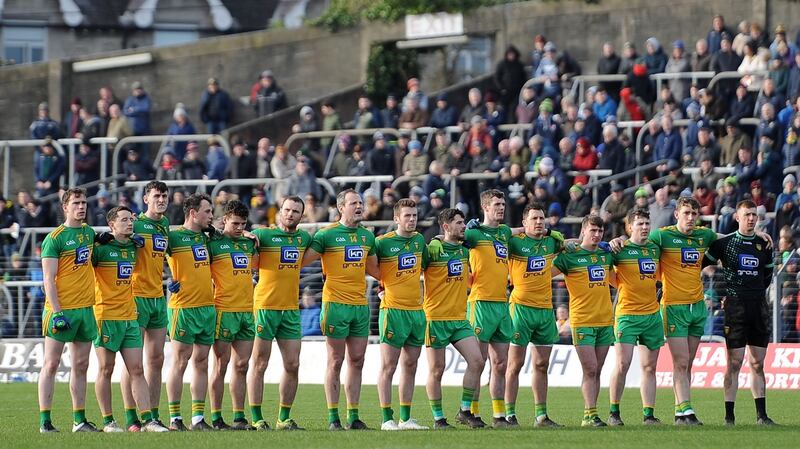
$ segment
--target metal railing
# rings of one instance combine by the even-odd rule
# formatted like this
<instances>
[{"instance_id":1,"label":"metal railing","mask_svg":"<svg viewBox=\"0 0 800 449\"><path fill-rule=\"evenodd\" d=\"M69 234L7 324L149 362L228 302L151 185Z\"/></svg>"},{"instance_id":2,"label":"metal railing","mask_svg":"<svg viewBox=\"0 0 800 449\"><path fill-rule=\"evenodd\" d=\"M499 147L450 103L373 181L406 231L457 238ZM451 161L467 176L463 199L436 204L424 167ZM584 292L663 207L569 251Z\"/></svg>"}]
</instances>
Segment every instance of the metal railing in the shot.
<instances>
[{"instance_id":1,"label":"metal railing","mask_svg":"<svg viewBox=\"0 0 800 449\"><path fill-rule=\"evenodd\" d=\"M707 87L708 90L712 90L720 80L731 79L739 79L747 75L759 77L764 77L768 76L769 72L765 70L763 71L755 71L746 73L742 73L737 71L727 71L718 73L712 78Z\"/></svg>"},{"instance_id":2,"label":"metal railing","mask_svg":"<svg viewBox=\"0 0 800 449\"><path fill-rule=\"evenodd\" d=\"M57 140L37 139L21 139L17 140L0 140L0 147L3 153L3 191L5 195L9 195L10 189L11 159L11 148L24 148L39 147L48 142L50 143L62 158L67 158L67 155L62 144ZM63 185L66 178L66 174L62 175L60 183ZM74 175L74 164L73 169L69 171ZM74 160L74 157L69 159Z\"/></svg>"},{"instance_id":3,"label":"metal railing","mask_svg":"<svg viewBox=\"0 0 800 449\"><path fill-rule=\"evenodd\" d=\"M242 179L226 179L218 182L212 190L211 195L212 199L216 197L219 192L224 188L230 186L245 186L268 185L271 187L273 185L288 183L288 179L262 178L244 178ZM331 198L336 198L336 192L330 181L324 178L316 178L317 184L324 188Z\"/></svg>"},{"instance_id":4,"label":"metal railing","mask_svg":"<svg viewBox=\"0 0 800 449\"><path fill-rule=\"evenodd\" d=\"M570 92L576 104L580 104L584 101L585 91L585 84L588 82L623 82L627 79L627 75L623 74L592 74L590 75L580 75L572 78L572 87Z\"/></svg>"},{"instance_id":5,"label":"metal railing","mask_svg":"<svg viewBox=\"0 0 800 449\"><path fill-rule=\"evenodd\" d=\"M715 76L716 72L712 71L700 71L696 72L688 72L666 73L660 73L649 75L650 79L656 81L656 92L660 93L663 81L666 81L678 79L690 79L692 84L696 84L701 79L711 79Z\"/></svg>"}]
</instances>

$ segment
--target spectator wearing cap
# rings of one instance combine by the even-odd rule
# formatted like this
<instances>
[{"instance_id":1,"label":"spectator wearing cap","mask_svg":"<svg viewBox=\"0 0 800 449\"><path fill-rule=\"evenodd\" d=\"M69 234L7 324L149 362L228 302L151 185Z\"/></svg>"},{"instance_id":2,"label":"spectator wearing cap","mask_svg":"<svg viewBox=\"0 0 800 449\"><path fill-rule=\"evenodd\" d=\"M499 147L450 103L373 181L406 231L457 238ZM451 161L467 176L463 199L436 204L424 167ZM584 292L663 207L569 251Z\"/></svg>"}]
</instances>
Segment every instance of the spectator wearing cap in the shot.
<instances>
[{"instance_id":1,"label":"spectator wearing cap","mask_svg":"<svg viewBox=\"0 0 800 449\"><path fill-rule=\"evenodd\" d=\"M561 219L564 214L563 209L561 204L557 202L553 202L548 206L547 215L547 228L553 230L561 232L566 237L570 238L574 237L571 233L572 230L570 226L562 222Z\"/></svg>"},{"instance_id":2,"label":"spectator wearing cap","mask_svg":"<svg viewBox=\"0 0 800 449\"><path fill-rule=\"evenodd\" d=\"M556 195L559 201L566 201L568 197L569 182L565 174L560 168L556 166L552 158L545 156L541 160L537 168L537 179L548 183L548 191L549 191Z\"/></svg>"},{"instance_id":3,"label":"spectator wearing cap","mask_svg":"<svg viewBox=\"0 0 800 449\"><path fill-rule=\"evenodd\" d=\"M614 99L610 97L604 86L599 86L594 97L594 102L592 106L594 116L602 123L612 116L616 116L617 108L617 104Z\"/></svg>"},{"instance_id":4,"label":"spectator wearing cap","mask_svg":"<svg viewBox=\"0 0 800 449\"><path fill-rule=\"evenodd\" d=\"M731 31L726 28L723 16L721 15L715 15L712 20L712 28L708 33L706 38L710 52L713 54L719 53L721 46L721 42L723 38L723 34L732 35Z\"/></svg>"},{"instance_id":5,"label":"spectator wearing cap","mask_svg":"<svg viewBox=\"0 0 800 449\"><path fill-rule=\"evenodd\" d=\"M126 99L123 108L124 115L128 118L133 134L138 136L151 134L150 118L151 110L151 101L149 96L145 91L141 82L136 81L131 84L132 91L130 96Z\"/></svg>"},{"instance_id":6,"label":"spectator wearing cap","mask_svg":"<svg viewBox=\"0 0 800 449\"><path fill-rule=\"evenodd\" d=\"M206 178L209 179L224 180L228 167L229 159L224 150L215 137L210 137L207 142L208 146L208 150L205 161L207 169Z\"/></svg>"},{"instance_id":7,"label":"spectator wearing cap","mask_svg":"<svg viewBox=\"0 0 800 449\"><path fill-rule=\"evenodd\" d=\"M258 84L255 97L251 97L254 108L258 116L264 116L283 109L288 106L286 96L284 91L278 84L271 70L264 70L261 74Z\"/></svg>"},{"instance_id":8,"label":"spectator wearing cap","mask_svg":"<svg viewBox=\"0 0 800 449\"><path fill-rule=\"evenodd\" d=\"M409 97L407 96L404 100L404 109L399 118L398 127L405 129L415 129L426 125L428 121L428 116L427 112L419 107L417 98L413 96Z\"/></svg>"},{"instance_id":9,"label":"spectator wearing cap","mask_svg":"<svg viewBox=\"0 0 800 449\"><path fill-rule=\"evenodd\" d=\"M189 142L186 149L186 153L184 158L181 162L181 167L182 179L193 180L205 179L207 170L205 163L199 153L199 145L195 142Z\"/></svg>"},{"instance_id":10,"label":"spectator wearing cap","mask_svg":"<svg viewBox=\"0 0 800 449\"><path fill-rule=\"evenodd\" d=\"M83 124L81 120L79 112L82 106L82 100L78 97L73 97L69 105L69 109L65 115L61 125L62 131L61 135L70 138L74 137L81 129Z\"/></svg>"},{"instance_id":11,"label":"spectator wearing cap","mask_svg":"<svg viewBox=\"0 0 800 449\"><path fill-rule=\"evenodd\" d=\"M207 87L201 96L200 105L200 115L201 121L205 124L207 132L211 134L217 134L226 129L233 114L233 104L228 93L219 87L219 81L215 78L209 78L207 82Z\"/></svg>"},{"instance_id":12,"label":"spectator wearing cap","mask_svg":"<svg viewBox=\"0 0 800 449\"><path fill-rule=\"evenodd\" d=\"M390 128L399 128L399 120L403 111L398 103L397 97L393 94L390 94L386 96L385 107L380 111L381 119L383 126Z\"/></svg>"},{"instance_id":13,"label":"spectator wearing cap","mask_svg":"<svg viewBox=\"0 0 800 449\"><path fill-rule=\"evenodd\" d=\"M170 124L167 131L167 135L189 135L196 134L196 129L188 118L188 115L182 103L177 104L173 113L173 120ZM173 148L179 161L182 161L185 156L188 144L186 141L177 141L173 143Z\"/></svg>"},{"instance_id":14,"label":"spectator wearing cap","mask_svg":"<svg viewBox=\"0 0 800 449\"><path fill-rule=\"evenodd\" d=\"M412 99L416 99L416 105L418 109L427 112L428 110L428 97L420 88L420 81L417 77L408 78L407 85L407 93L404 99L402 111L405 112L407 104L405 100Z\"/></svg>"},{"instance_id":15,"label":"spectator wearing cap","mask_svg":"<svg viewBox=\"0 0 800 449\"><path fill-rule=\"evenodd\" d=\"M539 106L539 114L533 124L533 134L541 137L543 142L543 147L551 151L555 151L557 143L563 136L561 128L553 113L553 101L549 98L542 100Z\"/></svg>"},{"instance_id":16,"label":"spectator wearing cap","mask_svg":"<svg viewBox=\"0 0 800 449\"><path fill-rule=\"evenodd\" d=\"M575 155L572 162L572 169L576 171L586 171L595 169L597 167L599 160L598 156L591 142L586 137L582 137L578 139L577 138ZM588 175L576 175L573 181L576 184L587 184L589 179Z\"/></svg>"},{"instance_id":17,"label":"spectator wearing cap","mask_svg":"<svg viewBox=\"0 0 800 449\"><path fill-rule=\"evenodd\" d=\"M769 50L773 58L779 58L779 49L783 44L788 49L790 58L799 52L795 44L787 40L786 33L786 28L784 24L778 24L774 31L775 36L769 47Z\"/></svg>"},{"instance_id":18,"label":"spectator wearing cap","mask_svg":"<svg viewBox=\"0 0 800 449\"><path fill-rule=\"evenodd\" d=\"M479 88L471 88L468 92L468 102L463 108L458 120L461 127L465 130L469 129L473 118L476 116L481 117L485 116L486 112L486 108L483 102L483 95Z\"/></svg>"},{"instance_id":19,"label":"spectator wearing cap","mask_svg":"<svg viewBox=\"0 0 800 449\"><path fill-rule=\"evenodd\" d=\"M721 35L720 46L720 50L714 54L712 58L711 69L717 73L731 71L737 71L742 61L741 57L731 48L731 35L724 32ZM717 93L724 97L728 97L732 96L738 82L736 79L730 79L728 80L721 80L717 85Z\"/></svg>"},{"instance_id":20,"label":"spectator wearing cap","mask_svg":"<svg viewBox=\"0 0 800 449\"><path fill-rule=\"evenodd\" d=\"M574 184L568 190L570 199L567 205L565 212L567 217L575 217L582 218L589 214L592 206L592 200L587 191L586 193L582 184ZM578 235L580 232L580 225L575 223L572 227L572 235Z\"/></svg>"},{"instance_id":21,"label":"spectator wearing cap","mask_svg":"<svg viewBox=\"0 0 800 449\"><path fill-rule=\"evenodd\" d=\"M625 87L629 87L633 90L633 94L640 98L648 105L652 105L656 99L655 87L649 78L647 65L642 62L636 62L633 66L631 71L627 76L625 83Z\"/></svg>"},{"instance_id":22,"label":"spectator wearing cap","mask_svg":"<svg viewBox=\"0 0 800 449\"><path fill-rule=\"evenodd\" d=\"M485 96L486 114L484 117L489 131L493 138L495 145L500 139L500 133L498 133L498 127L506 123L506 116L505 111L501 105L497 103L497 98L490 92Z\"/></svg>"},{"instance_id":23,"label":"spectator wearing cap","mask_svg":"<svg viewBox=\"0 0 800 449\"><path fill-rule=\"evenodd\" d=\"M624 219L628 212L633 206L629 197L625 196L624 191L624 185L617 182L612 182L611 187L611 195L602 203L600 215L606 225L606 236L614 237L625 234L625 230Z\"/></svg>"},{"instance_id":24,"label":"spectator wearing cap","mask_svg":"<svg viewBox=\"0 0 800 449\"><path fill-rule=\"evenodd\" d=\"M503 59L496 66L493 79L495 88L499 94L501 103L504 110L511 111L517 105L520 92L527 78L525 69L520 59L520 52L513 44L506 48Z\"/></svg>"},{"instance_id":25,"label":"spectator wearing cap","mask_svg":"<svg viewBox=\"0 0 800 449\"><path fill-rule=\"evenodd\" d=\"M162 153L158 168L156 172L156 179L164 181L181 179L180 161L178 161L174 151L171 147L167 147Z\"/></svg>"},{"instance_id":26,"label":"spectator wearing cap","mask_svg":"<svg viewBox=\"0 0 800 449\"><path fill-rule=\"evenodd\" d=\"M645 45L646 53L643 60L647 68L648 74L663 73L665 70L668 58L664 53L660 43L656 37L651 37L646 40Z\"/></svg>"},{"instance_id":27,"label":"spectator wearing cap","mask_svg":"<svg viewBox=\"0 0 800 449\"><path fill-rule=\"evenodd\" d=\"M632 73L633 67L636 62L639 58L639 54L637 52L634 44L628 41L624 43L623 47L623 51L618 72L620 74L629 75Z\"/></svg>"},{"instance_id":28,"label":"spectator wearing cap","mask_svg":"<svg viewBox=\"0 0 800 449\"><path fill-rule=\"evenodd\" d=\"M737 163L738 153L739 149L745 147L752 148L752 141L749 135L741 131L738 120L734 118L728 118L725 125L726 135L719 139L720 152L720 166L733 166Z\"/></svg>"},{"instance_id":29,"label":"spectator wearing cap","mask_svg":"<svg viewBox=\"0 0 800 449\"><path fill-rule=\"evenodd\" d=\"M674 224L675 222L675 202L670 199L667 187L663 187L657 190L656 189L654 196L655 200L650 204L649 209L651 224L652 229L657 229Z\"/></svg>"},{"instance_id":30,"label":"spectator wearing cap","mask_svg":"<svg viewBox=\"0 0 800 449\"><path fill-rule=\"evenodd\" d=\"M321 106L322 120L322 131L335 131L343 128L342 127L340 117L333 102L329 100L323 101ZM323 154L327 154L329 152L333 138L329 137L319 139Z\"/></svg>"},{"instance_id":31,"label":"spectator wearing cap","mask_svg":"<svg viewBox=\"0 0 800 449\"><path fill-rule=\"evenodd\" d=\"M319 185L316 181L316 177L310 168L308 159L304 156L299 156L293 171L287 179L287 183L285 191L286 195L300 196L302 198L311 195L315 198L321 198L322 193Z\"/></svg>"},{"instance_id":32,"label":"spectator wearing cap","mask_svg":"<svg viewBox=\"0 0 800 449\"><path fill-rule=\"evenodd\" d=\"M429 195L429 206L423 217L424 220L431 220L435 223L438 216L445 208L449 207L447 196L444 189L438 189ZM434 225L425 230L423 234L427 241L436 236L439 232L439 227Z\"/></svg>"},{"instance_id":33,"label":"spectator wearing cap","mask_svg":"<svg viewBox=\"0 0 800 449\"><path fill-rule=\"evenodd\" d=\"M664 115L661 119L661 128L662 132L657 136L654 149L653 148L654 161L669 160L675 161L676 163L680 161L681 157L683 142L679 132L673 126L673 122L672 117L668 115ZM667 170L664 164L663 164L657 167L658 171L663 172Z\"/></svg>"},{"instance_id":34,"label":"spectator wearing cap","mask_svg":"<svg viewBox=\"0 0 800 449\"><path fill-rule=\"evenodd\" d=\"M454 107L449 104L446 93L440 93L436 99L436 107L432 112L431 117L429 122L429 126L440 129L443 129L450 126L455 126L458 121L458 114Z\"/></svg>"},{"instance_id":35,"label":"spectator wearing cap","mask_svg":"<svg viewBox=\"0 0 800 449\"><path fill-rule=\"evenodd\" d=\"M761 181L755 180L750 183L750 192L744 196L744 199L749 199L754 202L758 206L764 206L768 212L772 212L774 210L776 201L776 195L771 192L764 192Z\"/></svg>"},{"instance_id":36,"label":"spectator wearing cap","mask_svg":"<svg viewBox=\"0 0 800 449\"><path fill-rule=\"evenodd\" d=\"M65 163L64 158L59 155L51 143L46 142L42 145L41 151L34 153L34 176L36 191L38 197L44 196L56 192L60 185L59 180L65 171Z\"/></svg>"},{"instance_id":37,"label":"spectator wearing cap","mask_svg":"<svg viewBox=\"0 0 800 449\"><path fill-rule=\"evenodd\" d=\"M691 71L690 63L685 54L685 45L683 40L678 39L674 41L671 55L666 64L665 69L665 73L684 73ZM680 102L687 96L690 82L688 79L670 79L668 83L670 89L676 101Z\"/></svg>"},{"instance_id":38,"label":"spectator wearing cap","mask_svg":"<svg viewBox=\"0 0 800 449\"><path fill-rule=\"evenodd\" d=\"M320 125L316 114L312 107L305 104L300 110L299 115L299 122L292 127L292 133L305 133L319 131L320 129ZM316 138L305 139L300 150L303 152L317 154L320 148L320 139Z\"/></svg>"},{"instance_id":39,"label":"spectator wearing cap","mask_svg":"<svg viewBox=\"0 0 800 449\"><path fill-rule=\"evenodd\" d=\"M630 87L625 87L620 92L620 103L616 112L616 116L619 121L637 121L644 120L646 111L649 111L649 106L640 98L636 96ZM634 133L638 133L638 128Z\"/></svg>"},{"instance_id":40,"label":"spectator wearing cap","mask_svg":"<svg viewBox=\"0 0 800 449\"><path fill-rule=\"evenodd\" d=\"M60 138L62 135L60 127L58 123L50 117L48 102L40 102L37 109L38 113L37 118L33 121L29 127L31 139L44 139L48 137L55 139Z\"/></svg>"},{"instance_id":41,"label":"spectator wearing cap","mask_svg":"<svg viewBox=\"0 0 800 449\"><path fill-rule=\"evenodd\" d=\"M800 141L798 138L800 135L800 114L795 113L788 128L788 129L782 151L784 160L784 165L788 167L796 165L800 165Z\"/></svg>"},{"instance_id":42,"label":"spectator wearing cap","mask_svg":"<svg viewBox=\"0 0 800 449\"><path fill-rule=\"evenodd\" d=\"M408 176L419 176L426 173L429 162L427 154L423 152L421 143L417 140L411 140L408 147L409 151L403 158L401 170L403 175Z\"/></svg>"},{"instance_id":43,"label":"spectator wearing cap","mask_svg":"<svg viewBox=\"0 0 800 449\"><path fill-rule=\"evenodd\" d=\"M134 181L140 181L152 179L155 174L152 165L149 161L144 161L140 156L138 151L132 148L127 150L126 159L122 162L123 172L127 180Z\"/></svg>"},{"instance_id":44,"label":"spectator wearing cap","mask_svg":"<svg viewBox=\"0 0 800 449\"><path fill-rule=\"evenodd\" d=\"M755 105L755 100L749 93L746 86L742 84L737 84L735 92L735 97L729 104L727 118L738 121L744 118L750 118L754 117Z\"/></svg>"},{"instance_id":45,"label":"spectator wearing cap","mask_svg":"<svg viewBox=\"0 0 800 449\"><path fill-rule=\"evenodd\" d=\"M615 74L619 73L622 59L617 55L613 42L604 42L601 55L597 63L597 73L602 75L607 74ZM619 92L622 84L618 82L601 82L600 87L604 88L617 103L619 100Z\"/></svg>"},{"instance_id":46,"label":"spectator wearing cap","mask_svg":"<svg viewBox=\"0 0 800 449\"><path fill-rule=\"evenodd\" d=\"M537 68L533 73L534 87L540 100L546 98L557 99L561 92L561 87L559 77L559 68L557 64L557 50L555 44L551 42L547 42L543 48L544 52Z\"/></svg>"},{"instance_id":47,"label":"spectator wearing cap","mask_svg":"<svg viewBox=\"0 0 800 449\"><path fill-rule=\"evenodd\" d=\"M376 132L373 136L373 148L366 157L366 173L370 175L386 175L395 176L395 157L392 150L389 147L385 137L381 132ZM415 141L411 141L408 146L410 146Z\"/></svg>"},{"instance_id":48,"label":"spectator wearing cap","mask_svg":"<svg viewBox=\"0 0 800 449\"><path fill-rule=\"evenodd\" d=\"M638 209L647 210L649 209L650 202L649 198L650 194L648 189L649 185L645 187L640 187L635 191L634 196L634 208Z\"/></svg>"},{"instance_id":49,"label":"spectator wearing cap","mask_svg":"<svg viewBox=\"0 0 800 449\"><path fill-rule=\"evenodd\" d=\"M544 54L544 47L547 42L546 37L538 33L533 39L533 49L531 53L531 58L530 73L535 73L539 65Z\"/></svg>"},{"instance_id":50,"label":"spectator wearing cap","mask_svg":"<svg viewBox=\"0 0 800 449\"><path fill-rule=\"evenodd\" d=\"M767 103L772 104L775 110L778 111L782 109L785 105L785 96L775 90L775 80L768 78L763 81L761 89L755 102L754 110L754 114L758 113L763 105Z\"/></svg>"},{"instance_id":51,"label":"spectator wearing cap","mask_svg":"<svg viewBox=\"0 0 800 449\"><path fill-rule=\"evenodd\" d=\"M795 189L797 184L796 177L792 174L787 174L783 180L783 188L782 192L778 195L775 203L775 207L776 211L781 209L784 203L789 202L798 202L798 195Z\"/></svg>"},{"instance_id":52,"label":"spectator wearing cap","mask_svg":"<svg viewBox=\"0 0 800 449\"><path fill-rule=\"evenodd\" d=\"M711 215L715 213L716 195L716 190L712 188L709 188L709 184L704 179L695 184L695 189L692 196L700 205L700 215Z\"/></svg>"}]
</instances>

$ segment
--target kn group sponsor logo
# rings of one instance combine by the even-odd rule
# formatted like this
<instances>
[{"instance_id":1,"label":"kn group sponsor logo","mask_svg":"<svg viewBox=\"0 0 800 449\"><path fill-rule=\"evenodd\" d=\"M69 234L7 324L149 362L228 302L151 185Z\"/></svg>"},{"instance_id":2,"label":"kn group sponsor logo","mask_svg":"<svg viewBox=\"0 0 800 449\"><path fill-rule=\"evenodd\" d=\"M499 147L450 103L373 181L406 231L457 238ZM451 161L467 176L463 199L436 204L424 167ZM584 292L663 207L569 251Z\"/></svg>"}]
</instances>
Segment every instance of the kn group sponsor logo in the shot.
<instances>
[{"instance_id":1,"label":"kn group sponsor logo","mask_svg":"<svg viewBox=\"0 0 800 449\"><path fill-rule=\"evenodd\" d=\"M344 257L344 262L360 262L364 257L364 249L360 246L345 246Z\"/></svg>"}]
</instances>

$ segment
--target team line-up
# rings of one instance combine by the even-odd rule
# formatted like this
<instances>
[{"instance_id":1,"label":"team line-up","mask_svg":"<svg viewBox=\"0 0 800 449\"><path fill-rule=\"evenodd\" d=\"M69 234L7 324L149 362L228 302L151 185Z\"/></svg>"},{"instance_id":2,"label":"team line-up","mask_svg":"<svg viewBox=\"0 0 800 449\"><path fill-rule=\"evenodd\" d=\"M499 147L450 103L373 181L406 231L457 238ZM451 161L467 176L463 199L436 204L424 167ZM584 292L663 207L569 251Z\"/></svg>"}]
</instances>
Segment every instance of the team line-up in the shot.
<instances>
[{"instance_id":1,"label":"team line-up","mask_svg":"<svg viewBox=\"0 0 800 449\"><path fill-rule=\"evenodd\" d=\"M184 203L185 223L170 232L167 218L168 188L163 182L153 181L144 188L145 211L137 217L126 207L113 207L107 217L111 232L97 234L85 223L87 200L83 189L69 189L61 198L66 222L44 238L42 254L46 300L42 323L46 354L38 385L41 433L58 432L50 416L55 378L65 344L69 344L72 361L70 380L74 432L170 431L270 430L262 410L264 375L275 339L283 362L276 430L303 430L290 416L298 384L301 333L298 297L301 267L320 259L324 278L320 324L328 350L324 384L329 430L368 430L359 415L362 370L368 341L370 314L366 298L366 274L382 284L379 319L381 363L378 385L383 430L429 430L410 415L417 363L424 345L430 369L425 387L436 430L451 429L443 409L441 381L445 365L445 348L452 344L466 362L460 406L454 421L472 428L486 427L478 409L481 373L489 360L493 428L520 426L515 406L521 370L530 344L533 364L534 427L562 427L547 415L548 367L552 345L559 339L552 304L552 277L563 273L567 287L573 343L582 367L583 427L623 426L619 405L634 349L638 345L642 370L641 393L644 425L660 425L655 415L656 364L660 347L668 342L673 364L676 425L701 425L690 400L691 367L707 319L700 271L707 265L720 265L726 283L724 304L728 365L725 375L725 423L735 424L734 403L746 347L758 424L773 425L766 412L763 363L769 339L769 319L765 293L773 274L771 238L756 231L756 205L746 199L737 205L738 231L724 237L696 224L700 207L693 198L679 197L675 213L678 224L651 231L648 211L634 208L626 217L627 236L603 242L604 222L595 214L583 218L579 239L565 241L560 233L545 229L545 209L536 203L525 207L521 228L510 228L503 223L506 202L502 192L493 189L480 193L483 221L467 220L459 209L444 209L437 218L442 234L428 243L417 230L417 206L411 199L401 199L394 207L395 230L377 238L361 224L364 208L360 194L348 189L336 196L341 220L311 235L298 227L305 205L298 196L283 199L274 226L246 231L248 208L237 200L225 205L222 231L213 228L212 200L204 194L192 194ZM86 419L85 407L88 363L92 345L99 363L95 391L103 421L100 427ZM601 369L612 345L617 355L610 386L610 409L606 424L597 411ZM117 352L125 363L121 384L126 423L120 426L112 414L111 381ZM172 351L172 368L166 378L170 420L165 425L159 415L165 342L168 334ZM184 424L181 403L184 372L191 362L191 422ZM233 419L229 426L221 415L224 381L229 364ZM348 367L344 384L347 407L346 420L338 415L342 364ZM399 366L399 419L395 421L392 403L392 379ZM165 258L171 270L169 301L165 300L162 279ZM205 422L206 393L210 395L211 425ZM212 349L216 364L209 378L208 359ZM615 311L609 286L619 290ZM658 281L664 283L661 301L656 297Z\"/></svg>"}]
</instances>

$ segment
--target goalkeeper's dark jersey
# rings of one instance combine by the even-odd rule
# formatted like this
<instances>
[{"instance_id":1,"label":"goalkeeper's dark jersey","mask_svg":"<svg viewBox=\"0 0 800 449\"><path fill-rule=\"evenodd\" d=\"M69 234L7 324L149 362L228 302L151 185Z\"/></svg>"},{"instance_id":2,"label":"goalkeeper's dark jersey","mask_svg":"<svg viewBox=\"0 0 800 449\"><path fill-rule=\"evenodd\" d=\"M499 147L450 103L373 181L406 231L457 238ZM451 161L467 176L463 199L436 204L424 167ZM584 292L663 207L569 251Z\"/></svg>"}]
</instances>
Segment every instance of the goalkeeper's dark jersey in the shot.
<instances>
[{"instance_id":1,"label":"goalkeeper's dark jersey","mask_svg":"<svg viewBox=\"0 0 800 449\"><path fill-rule=\"evenodd\" d=\"M729 299L764 299L766 290L771 281L774 267L772 251L768 248L765 240L757 236L744 236L737 231L713 242L705 255L708 261L715 265L718 261L722 261L722 270L725 287L725 296Z\"/></svg>"}]
</instances>

